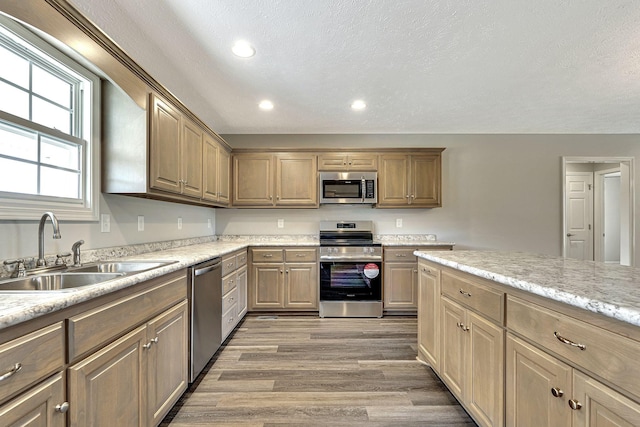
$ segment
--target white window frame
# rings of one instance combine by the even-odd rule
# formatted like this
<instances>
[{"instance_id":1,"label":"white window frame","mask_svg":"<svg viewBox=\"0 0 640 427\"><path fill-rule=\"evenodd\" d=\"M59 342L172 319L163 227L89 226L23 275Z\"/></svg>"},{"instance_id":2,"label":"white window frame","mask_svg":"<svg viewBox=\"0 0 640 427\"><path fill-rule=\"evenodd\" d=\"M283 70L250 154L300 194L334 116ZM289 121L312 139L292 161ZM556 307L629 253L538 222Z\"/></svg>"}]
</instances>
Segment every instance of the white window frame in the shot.
<instances>
[{"instance_id":1,"label":"white window frame","mask_svg":"<svg viewBox=\"0 0 640 427\"><path fill-rule=\"evenodd\" d=\"M83 104L91 106L91 117L82 116L83 136L87 141L83 148L84 153L83 160L84 181L81 185L82 191L81 200L15 193L0 192L0 220L35 220L40 219L44 211L53 211L59 220L86 221L97 221L99 214L100 180L100 151L99 147L101 115L100 104L100 78L92 72L58 50L53 46L19 24L5 16L0 16L0 24L41 51L70 68L91 82L83 91ZM0 111L0 119L24 127L55 137L57 131L49 129L7 113Z\"/></svg>"}]
</instances>

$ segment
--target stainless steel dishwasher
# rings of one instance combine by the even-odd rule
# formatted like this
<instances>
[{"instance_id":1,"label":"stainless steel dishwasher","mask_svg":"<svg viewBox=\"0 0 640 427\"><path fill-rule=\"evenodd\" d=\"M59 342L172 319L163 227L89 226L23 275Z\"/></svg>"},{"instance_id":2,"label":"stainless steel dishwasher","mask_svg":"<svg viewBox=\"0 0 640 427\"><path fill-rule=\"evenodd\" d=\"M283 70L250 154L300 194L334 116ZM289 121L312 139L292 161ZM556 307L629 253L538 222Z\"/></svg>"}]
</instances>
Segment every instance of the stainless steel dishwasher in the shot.
<instances>
[{"instance_id":1,"label":"stainless steel dishwasher","mask_svg":"<svg viewBox=\"0 0 640 427\"><path fill-rule=\"evenodd\" d=\"M217 257L207 261L190 267L190 287L189 291L190 311L190 382L194 381L221 345L222 337L221 323L222 319L222 305L221 258Z\"/></svg>"}]
</instances>

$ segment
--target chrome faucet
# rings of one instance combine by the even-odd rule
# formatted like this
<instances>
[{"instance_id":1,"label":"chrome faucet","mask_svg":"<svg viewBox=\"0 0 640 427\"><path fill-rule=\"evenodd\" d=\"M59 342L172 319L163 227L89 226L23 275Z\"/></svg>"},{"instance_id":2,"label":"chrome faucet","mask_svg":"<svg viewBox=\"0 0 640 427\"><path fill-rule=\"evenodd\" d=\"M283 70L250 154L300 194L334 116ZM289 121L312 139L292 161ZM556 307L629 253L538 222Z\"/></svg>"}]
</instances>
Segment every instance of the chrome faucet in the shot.
<instances>
[{"instance_id":1,"label":"chrome faucet","mask_svg":"<svg viewBox=\"0 0 640 427\"><path fill-rule=\"evenodd\" d=\"M51 212L45 212L41 218L39 223L38 234L38 258L36 263L36 267L46 266L46 262L44 258L44 227L47 217L51 220L53 228L53 239L60 239L61 237L58 221L55 215Z\"/></svg>"},{"instance_id":2,"label":"chrome faucet","mask_svg":"<svg viewBox=\"0 0 640 427\"><path fill-rule=\"evenodd\" d=\"M85 243L84 240L79 240L72 245L73 261L73 267L77 267L81 266L81 257L80 246Z\"/></svg>"}]
</instances>

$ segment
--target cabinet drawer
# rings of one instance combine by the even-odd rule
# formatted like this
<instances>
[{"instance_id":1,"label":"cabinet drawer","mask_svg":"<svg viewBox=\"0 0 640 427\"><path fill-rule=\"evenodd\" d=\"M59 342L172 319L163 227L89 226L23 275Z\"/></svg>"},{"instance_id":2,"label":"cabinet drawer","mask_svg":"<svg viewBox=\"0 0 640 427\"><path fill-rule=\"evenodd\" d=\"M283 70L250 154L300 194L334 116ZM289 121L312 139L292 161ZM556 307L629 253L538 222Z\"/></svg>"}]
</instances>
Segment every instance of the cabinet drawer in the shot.
<instances>
[{"instance_id":1,"label":"cabinet drawer","mask_svg":"<svg viewBox=\"0 0 640 427\"><path fill-rule=\"evenodd\" d=\"M8 342L0 346L0 375L10 375L0 382L0 402L10 396L32 384L61 369L64 364L64 335L62 321L38 330Z\"/></svg>"},{"instance_id":2,"label":"cabinet drawer","mask_svg":"<svg viewBox=\"0 0 640 427\"><path fill-rule=\"evenodd\" d=\"M282 249L252 249L252 262L283 262L284 258Z\"/></svg>"},{"instance_id":3,"label":"cabinet drawer","mask_svg":"<svg viewBox=\"0 0 640 427\"><path fill-rule=\"evenodd\" d=\"M237 323L238 319L237 318L237 309L238 305L234 303L225 313L223 310L222 323L222 336L224 340L233 329Z\"/></svg>"},{"instance_id":4,"label":"cabinet drawer","mask_svg":"<svg viewBox=\"0 0 640 427\"><path fill-rule=\"evenodd\" d=\"M237 274L230 274L222 279L222 295L223 295L227 294L230 290L237 286L236 285Z\"/></svg>"},{"instance_id":5,"label":"cabinet drawer","mask_svg":"<svg viewBox=\"0 0 640 427\"><path fill-rule=\"evenodd\" d=\"M241 252L236 255L236 268L239 268L247 264L247 252L246 250L242 252Z\"/></svg>"},{"instance_id":6,"label":"cabinet drawer","mask_svg":"<svg viewBox=\"0 0 640 427\"><path fill-rule=\"evenodd\" d=\"M234 287L231 291L227 293L223 296L222 305L222 313L226 313L232 305L236 304L238 300L238 295L237 288Z\"/></svg>"},{"instance_id":7,"label":"cabinet drawer","mask_svg":"<svg viewBox=\"0 0 640 427\"><path fill-rule=\"evenodd\" d=\"M187 284L186 275L182 274L171 279L159 278L159 284L151 288L131 295L70 318L68 322L69 346L69 362L73 361L83 354L104 344L116 337L121 335L156 314L187 297Z\"/></svg>"},{"instance_id":8,"label":"cabinet drawer","mask_svg":"<svg viewBox=\"0 0 640 427\"><path fill-rule=\"evenodd\" d=\"M508 295L507 302L507 328L530 340L531 342L565 358L569 363L586 370L640 397L640 366L637 362L640 351L640 342L615 334L583 321L572 318L563 314ZM560 338L570 341L565 344ZM576 345L585 346L583 350Z\"/></svg>"},{"instance_id":9,"label":"cabinet drawer","mask_svg":"<svg viewBox=\"0 0 640 427\"><path fill-rule=\"evenodd\" d=\"M223 277L232 272L236 270L236 256L234 255L227 255L222 258L222 275Z\"/></svg>"},{"instance_id":10,"label":"cabinet drawer","mask_svg":"<svg viewBox=\"0 0 640 427\"><path fill-rule=\"evenodd\" d=\"M285 258L286 262L307 262L312 261L310 262L316 261L317 257L315 248L311 249L285 249Z\"/></svg>"},{"instance_id":11,"label":"cabinet drawer","mask_svg":"<svg viewBox=\"0 0 640 427\"><path fill-rule=\"evenodd\" d=\"M409 262L416 261L416 256L412 254L416 249L412 247L410 248L384 248L384 262Z\"/></svg>"},{"instance_id":12,"label":"cabinet drawer","mask_svg":"<svg viewBox=\"0 0 640 427\"><path fill-rule=\"evenodd\" d=\"M501 324L503 320L504 293L485 287L464 278L452 275L446 272L442 272L442 293L452 299L475 310L489 318Z\"/></svg>"}]
</instances>

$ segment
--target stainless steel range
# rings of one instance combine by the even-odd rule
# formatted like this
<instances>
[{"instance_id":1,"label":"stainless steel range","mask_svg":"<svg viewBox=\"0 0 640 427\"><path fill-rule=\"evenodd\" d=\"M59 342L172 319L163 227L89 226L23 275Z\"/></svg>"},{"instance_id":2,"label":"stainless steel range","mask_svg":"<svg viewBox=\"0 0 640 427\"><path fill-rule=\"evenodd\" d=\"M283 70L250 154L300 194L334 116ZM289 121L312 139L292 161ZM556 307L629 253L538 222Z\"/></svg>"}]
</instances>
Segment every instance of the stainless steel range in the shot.
<instances>
[{"instance_id":1,"label":"stainless steel range","mask_svg":"<svg viewBox=\"0 0 640 427\"><path fill-rule=\"evenodd\" d=\"M382 317L383 312L382 297L382 248L380 244L373 242L373 221L320 221L320 302L319 311L320 317Z\"/></svg>"}]
</instances>

